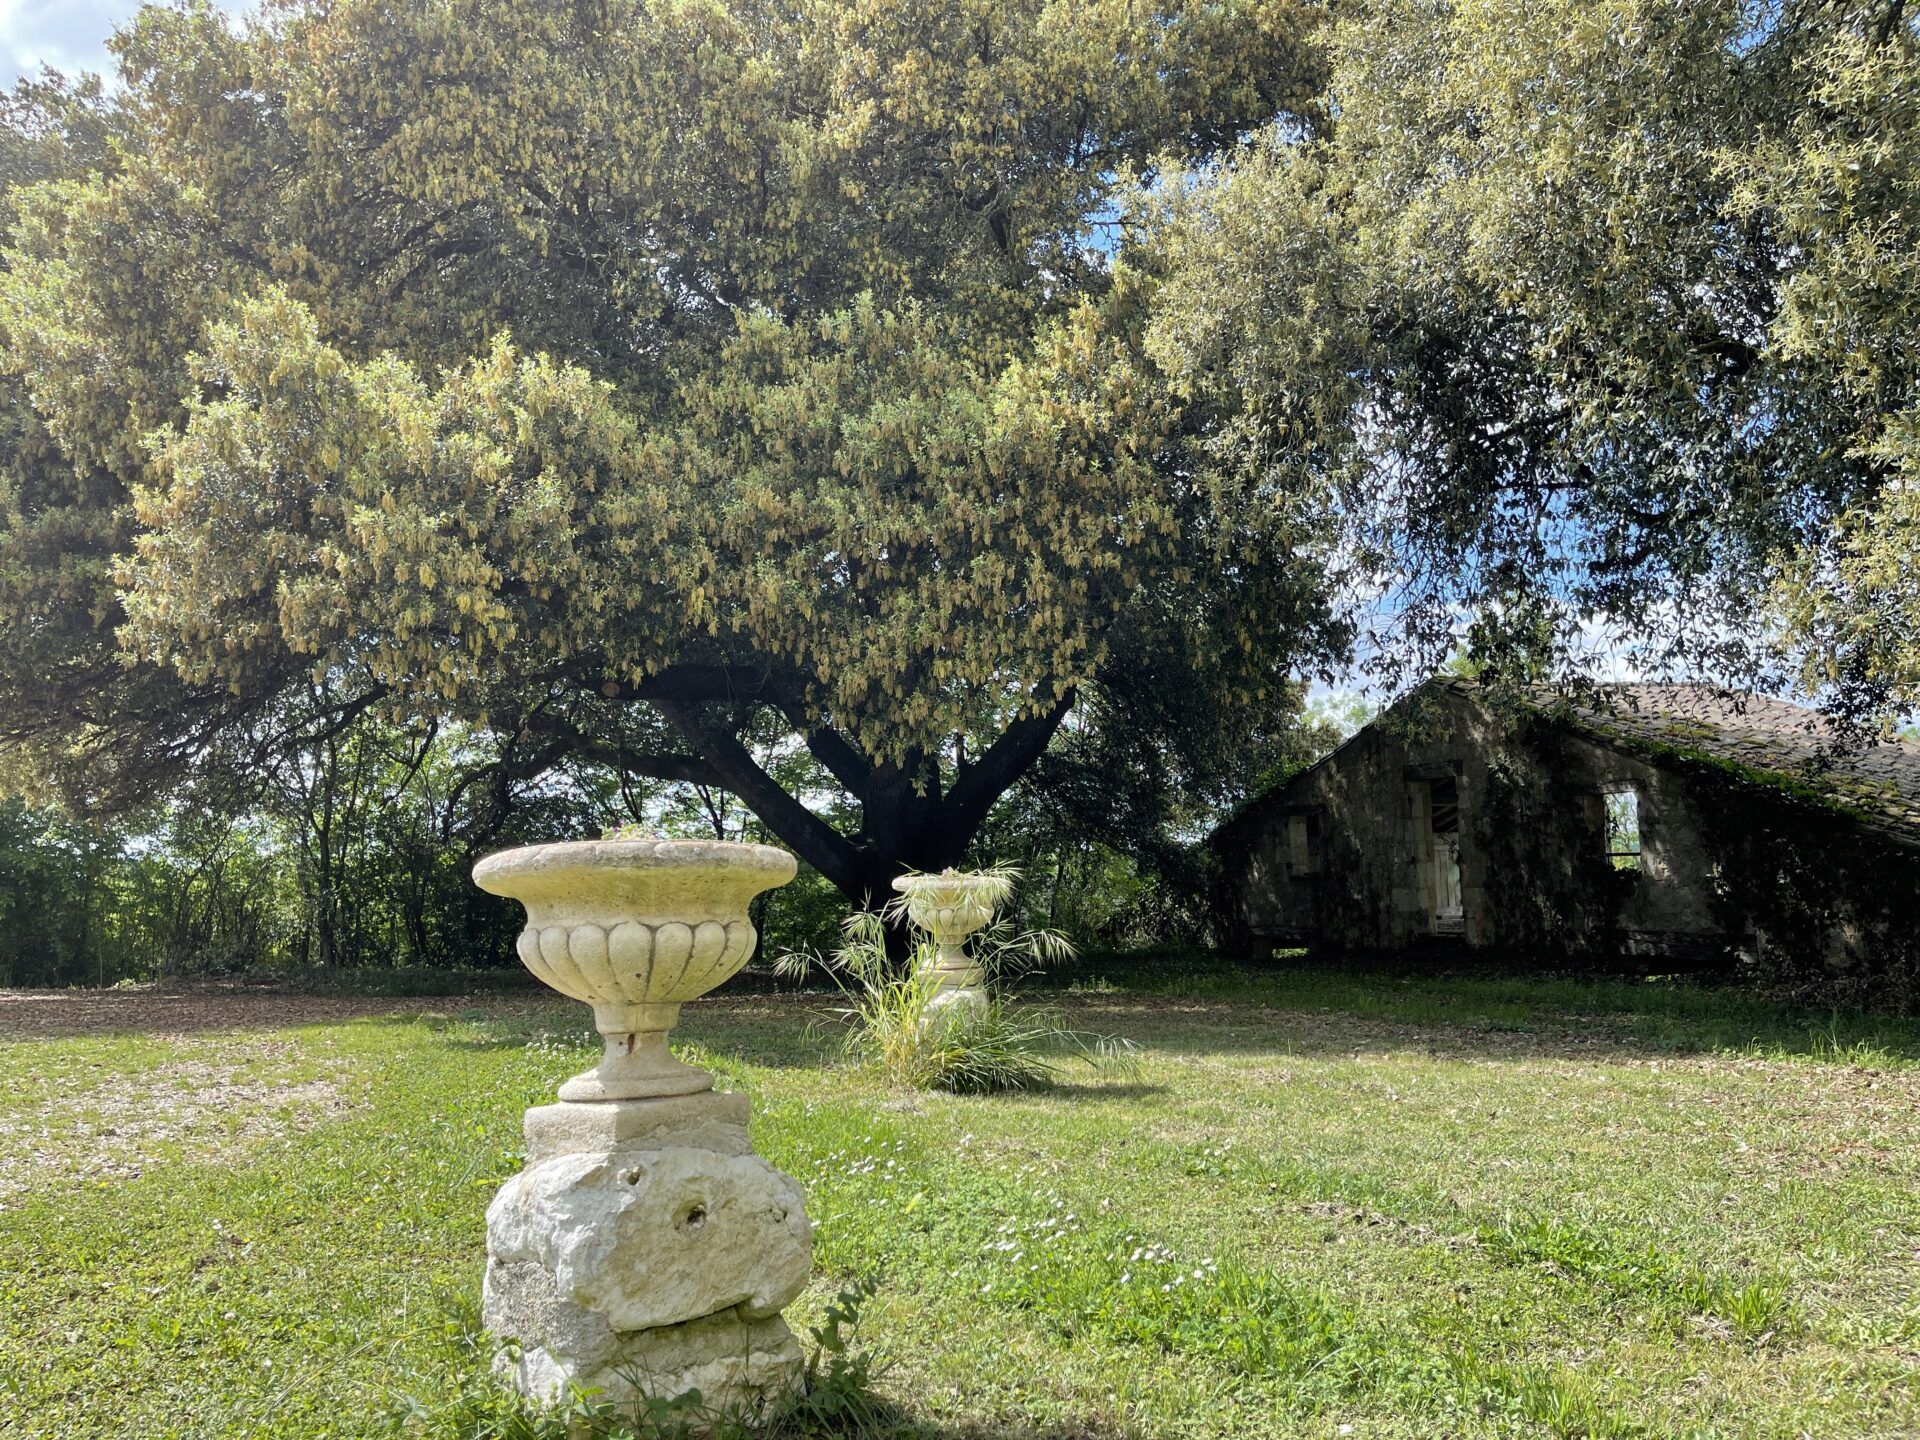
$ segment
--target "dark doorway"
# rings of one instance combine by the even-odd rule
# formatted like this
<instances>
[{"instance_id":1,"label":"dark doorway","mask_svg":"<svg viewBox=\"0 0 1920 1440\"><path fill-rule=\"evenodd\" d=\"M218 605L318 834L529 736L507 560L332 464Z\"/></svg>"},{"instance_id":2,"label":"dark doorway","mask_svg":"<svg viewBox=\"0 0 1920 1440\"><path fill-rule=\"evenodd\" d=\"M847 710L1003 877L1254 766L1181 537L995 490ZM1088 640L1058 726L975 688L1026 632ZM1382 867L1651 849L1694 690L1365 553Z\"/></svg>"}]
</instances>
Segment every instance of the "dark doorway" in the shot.
<instances>
[{"instance_id":1,"label":"dark doorway","mask_svg":"<svg viewBox=\"0 0 1920 1440\"><path fill-rule=\"evenodd\" d=\"M1429 820L1431 832L1432 886L1429 917L1435 934L1465 934L1465 923L1460 864L1460 843L1461 833L1458 785L1453 777L1429 781Z\"/></svg>"}]
</instances>

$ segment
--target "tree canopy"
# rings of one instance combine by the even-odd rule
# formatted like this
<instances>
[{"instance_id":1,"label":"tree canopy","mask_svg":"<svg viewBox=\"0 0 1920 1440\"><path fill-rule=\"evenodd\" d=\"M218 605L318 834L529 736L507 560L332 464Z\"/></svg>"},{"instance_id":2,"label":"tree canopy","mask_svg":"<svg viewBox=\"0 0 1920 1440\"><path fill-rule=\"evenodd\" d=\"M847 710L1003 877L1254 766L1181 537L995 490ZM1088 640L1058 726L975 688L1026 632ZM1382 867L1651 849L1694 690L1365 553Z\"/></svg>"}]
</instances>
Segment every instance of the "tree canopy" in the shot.
<instances>
[{"instance_id":1,"label":"tree canopy","mask_svg":"<svg viewBox=\"0 0 1920 1440\"><path fill-rule=\"evenodd\" d=\"M471 725L519 775L575 759L729 790L852 899L871 900L900 867L948 865L1054 738L1072 809L1123 829L1159 775L1194 770L1193 796L1247 768L1300 698L1292 677L1344 655L1356 617L1380 629L1371 656L1434 663L1465 641L1478 663L1531 680L1575 668L1582 636L1748 684L1782 666L1861 714L1920 700L1920 194L1920 20L1902 0L1571 0L901 3L891 0L279 0L236 28L202 2L146 11L117 41L121 86L41 80L10 96L1 128L0 746L91 803L129 803L217 756L310 747L358 716ZM769 765L771 732L812 768Z\"/></svg>"},{"instance_id":2,"label":"tree canopy","mask_svg":"<svg viewBox=\"0 0 1920 1440\"><path fill-rule=\"evenodd\" d=\"M1543 634L1563 667L1584 627L1653 669L1684 666L1750 685L1782 660L1841 707L1867 711L1920 701L1916 422L1920 392L1920 17L1901 0L1609 0L1368 1L1322 31L1332 123L1306 133L1286 122L1210 169L1170 205L1150 350L1234 417L1211 440L1220 457L1324 478L1368 524L1373 566L1405 603L1380 612L1413 623L1432 653L1469 627L1479 646L1537 669Z\"/></svg>"},{"instance_id":3,"label":"tree canopy","mask_svg":"<svg viewBox=\"0 0 1920 1440\"><path fill-rule=\"evenodd\" d=\"M1086 692L1148 666L1196 705L1231 713L1290 703L1289 668L1336 652L1314 495L1269 493L1251 471L1210 463L1178 396L1142 347L1152 283L1120 263L1121 198L1144 174L1205 164L1278 115L1308 121L1320 91L1311 6L1284 0L1199 4L693 0L282 0L236 29L203 3L145 11L116 42L123 88L111 95L51 83L17 95L6 125L11 239L0 284L9 469L0 496L0 681L13 748L97 803L143 795L239 732L269 750L361 715L446 715L487 726L522 757L589 754L632 772L724 785L852 898L870 899L902 865L948 865ZM740 737L771 714L808 746L821 781L860 802L857 832L838 832L761 765Z\"/></svg>"}]
</instances>

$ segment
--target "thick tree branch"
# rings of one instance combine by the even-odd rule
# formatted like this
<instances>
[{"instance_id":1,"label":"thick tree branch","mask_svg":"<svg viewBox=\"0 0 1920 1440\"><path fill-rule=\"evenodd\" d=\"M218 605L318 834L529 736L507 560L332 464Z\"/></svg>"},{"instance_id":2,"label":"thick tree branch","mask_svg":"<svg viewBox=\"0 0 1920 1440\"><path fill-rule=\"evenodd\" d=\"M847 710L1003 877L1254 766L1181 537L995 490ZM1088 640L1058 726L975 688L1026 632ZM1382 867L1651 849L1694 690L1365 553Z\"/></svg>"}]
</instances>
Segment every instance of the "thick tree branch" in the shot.
<instances>
[{"instance_id":1,"label":"thick tree branch","mask_svg":"<svg viewBox=\"0 0 1920 1440\"><path fill-rule=\"evenodd\" d=\"M575 753L622 771L628 775L719 789L729 789L714 765L698 756L679 754L633 754L600 742L590 742Z\"/></svg>"},{"instance_id":2,"label":"thick tree branch","mask_svg":"<svg viewBox=\"0 0 1920 1440\"><path fill-rule=\"evenodd\" d=\"M255 763L263 763L269 754L294 749L309 748L330 741L348 729L391 694L386 685L374 685L349 700L331 704L321 703L279 731L257 739L254 750ZM316 720L325 721L319 729L302 732L299 725Z\"/></svg>"},{"instance_id":3,"label":"thick tree branch","mask_svg":"<svg viewBox=\"0 0 1920 1440\"><path fill-rule=\"evenodd\" d=\"M703 724L691 706L677 700L655 699L656 709L692 744L702 751L724 787L740 798L784 842L846 895L857 896L867 890L865 868L858 848L783 789L756 761L735 735Z\"/></svg>"},{"instance_id":4,"label":"thick tree branch","mask_svg":"<svg viewBox=\"0 0 1920 1440\"><path fill-rule=\"evenodd\" d=\"M1884 47L1899 30L1904 19L1906 0L1891 0L1879 23L1875 36L1875 47Z\"/></svg>"},{"instance_id":5,"label":"thick tree branch","mask_svg":"<svg viewBox=\"0 0 1920 1440\"><path fill-rule=\"evenodd\" d=\"M971 835L984 820L993 803L1026 771L1045 749L1075 702L1076 692L1070 689L1047 709L1017 718L976 760L960 769L944 803L944 819L958 832Z\"/></svg>"},{"instance_id":6,"label":"thick tree branch","mask_svg":"<svg viewBox=\"0 0 1920 1440\"><path fill-rule=\"evenodd\" d=\"M526 722L530 730L560 738L566 742L569 753L633 776L721 788L727 788L715 767L699 755L632 751L618 743L603 740L587 735L569 721L550 714L535 714Z\"/></svg>"},{"instance_id":7,"label":"thick tree branch","mask_svg":"<svg viewBox=\"0 0 1920 1440\"><path fill-rule=\"evenodd\" d=\"M599 688L607 697L690 704L771 698L768 693L775 688L788 689L797 685L799 677L774 667L752 668L714 664L674 664L638 683L626 685L610 684Z\"/></svg>"},{"instance_id":8,"label":"thick tree branch","mask_svg":"<svg viewBox=\"0 0 1920 1440\"><path fill-rule=\"evenodd\" d=\"M778 705L782 713L800 734L814 758L856 799L863 798L875 768L853 745L831 727L812 723L798 705L783 701Z\"/></svg>"},{"instance_id":9,"label":"thick tree branch","mask_svg":"<svg viewBox=\"0 0 1920 1440\"><path fill-rule=\"evenodd\" d=\"M863 795L873 773L872 766L838 733L829 729L803 729L802 735L811 754L857 799Z\"/></svg>"}]
</instances>

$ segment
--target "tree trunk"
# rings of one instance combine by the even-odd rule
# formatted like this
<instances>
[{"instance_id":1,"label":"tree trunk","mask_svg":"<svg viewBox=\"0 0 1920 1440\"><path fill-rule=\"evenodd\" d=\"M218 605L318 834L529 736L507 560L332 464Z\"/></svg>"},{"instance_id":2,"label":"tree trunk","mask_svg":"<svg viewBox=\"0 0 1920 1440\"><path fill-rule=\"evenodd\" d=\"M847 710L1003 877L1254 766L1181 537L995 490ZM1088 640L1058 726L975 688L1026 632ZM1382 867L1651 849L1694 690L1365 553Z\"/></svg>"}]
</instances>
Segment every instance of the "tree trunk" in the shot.
<instances>
[{"instance_id":1,"label":"tree trunk","mask_svg":"<svg viewBox=\"0 0 1920 1440\"><path fill-rule=\"evenodd\" d=\"M834 731L819 727L803 730L809 748L860 806L860 824L853 836L845 835L807 808L770 776L729 728L711 723L696 704L667 699L652 702L712 770L719 784L740 798L775 837L828 879L852 905L867 910L881 909L893 896L892 881L906 872L939 870L960 864L993 805L1041 755L1074 703L1071 690L1042 709L1019 717L973 761L957 761L949 774L934 754L912 754L900 765L874 763ZM903 932L889 941L904 953L908 938Z\"/></svg>"}]
</instances>

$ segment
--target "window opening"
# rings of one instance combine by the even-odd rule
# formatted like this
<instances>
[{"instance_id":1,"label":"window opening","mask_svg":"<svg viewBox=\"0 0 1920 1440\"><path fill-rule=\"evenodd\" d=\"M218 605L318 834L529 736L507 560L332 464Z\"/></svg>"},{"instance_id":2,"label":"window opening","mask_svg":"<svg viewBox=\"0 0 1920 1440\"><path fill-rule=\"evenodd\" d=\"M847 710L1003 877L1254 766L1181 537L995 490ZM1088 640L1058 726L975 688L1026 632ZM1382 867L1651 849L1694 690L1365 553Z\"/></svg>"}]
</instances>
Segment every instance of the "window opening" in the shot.
<instances>
[{"instance_id":1,"label":"window opening","mask_svg":"<svg viewBox=\"0 0 1920 1440\"><path fill-rule=\"evenodd\" d=\"M1290 872L1295 875L1311 874L1312 866L1311 847L1307 820L1304 815L1288 816L1287 825L1288 855Z\"/></svg>"},{"instance_id":2,"label":"window opening","mask_svg":"<svg viewBox=\"0 0 1920 1440\"><path fill-rule=\"evenodd\" d=\"M1434 867L1432 924L1437 933L1459 933L1464 931L1465 923L1460 864L1460 813L1457 781L1450 778L1429 782L1429 819Z\"/></svg>"},{"instance_id":3,"label":"window opening","mask_svg":"<svg viewBox=\"0 0 1920 1440\"><path fill-rule=\"evenodd\" d=\"M1621 786L1606 791L1603 796L1606 853L1610 865L1617 870L1637 870L1641 869L1642 849L1639 807L1637 791L1632 786Z\"/></svg>"}]
</instances>

